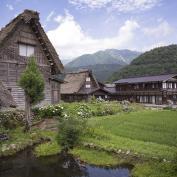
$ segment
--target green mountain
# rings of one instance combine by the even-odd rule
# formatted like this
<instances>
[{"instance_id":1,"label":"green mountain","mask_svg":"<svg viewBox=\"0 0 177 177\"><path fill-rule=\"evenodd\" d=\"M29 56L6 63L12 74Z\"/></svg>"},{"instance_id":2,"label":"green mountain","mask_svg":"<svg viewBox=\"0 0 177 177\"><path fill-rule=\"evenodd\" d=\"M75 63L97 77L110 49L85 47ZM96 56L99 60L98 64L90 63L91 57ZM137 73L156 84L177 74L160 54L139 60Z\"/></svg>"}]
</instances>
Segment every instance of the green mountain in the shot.
<instances>
[{"instance_id":1,"label":"green mountain","mask_svg":"<svg viewBox=\"0 0 177 177\"><path fill-rule=\"evenodd\" d=\"M108 49L104 51L113 57L117 58L118 57L120 56L120 58L124 63L128 64L134 59L140 55L141 53L136 51L132 51L127 49L122 50L112 49Z\"/></svg>"},{"instance_id":2,"label":"green mountain","mask_svg":"<svg viewBox=\"0 0 177 177\"><path fill-rule=\"evenodd\" d=\"M124 65L128 64L135 58L140 55L140 53L135 51L126 50L108 49L104 51L99 51L93 54L86 54L74 59L74 60L65 65L67 66L65 67L77 67L93 65L100 64L115 64Z\"/></svg>"},{"instance_id":3,"label":"green mountain","mask_svg":"<svg viewBox=\"0 0 177 177\"><path fill-rule=\"evenodd\" d=\"M113 73L114 72L122 68L124 66L117 64L99 64L95 65L83 66L82 69L87 69L92 70L92 71L96 77L99 81L103 82L107 81L110 76L111 78L111 76ZM68 71L76 71L82 68L79 67L67 68L65 66L65 70Z\"/></svg>"},{"instance_id":4,"label":"green mountain","mask_svg":"<svg viewBox=\"0 0 177 177\"><path fill-rule=\"evenodd\" d=\"M101 81L106 81L112 74L113 73L118 70L124 66L128 64L135 58L140 55L140 53L135 51L126 50L108 49L104 51L99 51L93 54L86 54L81 56L77 58L65 65L65 70L68 71L74 71L80 69L91 69L96 76L97 79Z\"/></svg>"},{"instance_id":5,"label":"green mountain","mask_svg":"<svg viewBox=\"0 0 177 177\"><path fill-rule=\"evenodd\" d=\"M177 73L177 45L171 45L169 46L168 46L156 48L142 54L131 62L130 65L128 65L117 71L109 78L110 81L114 81L119 79L122 78L132 77L141 76L155 75L162 74Z\"/></svg>"}]
</instances>

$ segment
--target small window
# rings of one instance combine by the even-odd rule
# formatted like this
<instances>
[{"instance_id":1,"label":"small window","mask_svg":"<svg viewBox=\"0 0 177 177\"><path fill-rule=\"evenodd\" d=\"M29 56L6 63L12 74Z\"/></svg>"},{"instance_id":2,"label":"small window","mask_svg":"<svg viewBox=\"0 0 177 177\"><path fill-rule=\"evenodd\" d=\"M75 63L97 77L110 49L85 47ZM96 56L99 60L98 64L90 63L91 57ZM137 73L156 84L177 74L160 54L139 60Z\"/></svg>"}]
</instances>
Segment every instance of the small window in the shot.
<instances>
[{"instance_id":1,"label":"small window","mask_svg":"<svg viewBox=\"0 0 177 177\"><path fill-rule=\"evenodd\" d=\"M90 77L87 77L86 80L88 82L91 80Z\"/></svg>"},{"instance_id":2,"label":"small window","mask_svg":"<svg viewBox=\"0 0 177 177\"><path fill-rule=\"evenodd\" d=\"M170 89L174 88L172 86L172 83L168 83L168 88Z\"/></svg>"},{"instance_id":3,"label":"small window","mask_svg":"<svg viewBox=\"0 0 177 177\"><path fill-rule=\"evenodd\" d=\"M91 85L90 84L86 84L86 88L91 88Z\"/></svg>"},{"instance_id":4,"label":"small window","mask_svg":"<svg viewBox=\"0 0 177 177\"><path fill-rule=\"evenodd\" d=\"M22 56L30 57L30 56L34 55L34 46L25 44L19 44L19 55Z\"/></svg>"},{"instance_id":5,"label":"small window","mask_svg":"<svg viewBox=\"0 0 177 177\"><path fill-rule=\"evenodd\" d=\"M26 56L26 45L22 44L19 44L19 55L22 56Z\"/></svg>"},{"instance_id":6,"label":"small window","mask_svg":"<svg viewBox=\"0 0 177 177\"><path fill-rule=\"evenodd\" d=\"M167 88L167 84L164 82L162 86L164 90L165 89Z\"/></svg>"},{"instance_id":7,"label":"small window","mask_svg":"<svg viewBox=\"0 0 177 177\"><path fill-rule=\"evenodd\" d=\"M28 57L34 55L34 46L27 45L27 55Z\"/></svg>"}]
</instances>

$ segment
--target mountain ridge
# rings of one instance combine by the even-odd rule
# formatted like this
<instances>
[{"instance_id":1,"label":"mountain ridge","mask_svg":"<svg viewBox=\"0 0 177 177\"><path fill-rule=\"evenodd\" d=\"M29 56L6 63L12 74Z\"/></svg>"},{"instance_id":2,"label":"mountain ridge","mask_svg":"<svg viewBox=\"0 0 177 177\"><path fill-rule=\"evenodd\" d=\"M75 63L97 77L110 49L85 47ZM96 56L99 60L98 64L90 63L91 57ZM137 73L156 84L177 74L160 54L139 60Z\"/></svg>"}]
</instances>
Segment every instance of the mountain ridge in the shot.
<instances>
[{"instance_id":1,"label":"mountain ridge","mask_svg":"<svg viewBox=\"0 0 177 177\"><path fill-rule=\"evenodd\" d=\"M96 52L92 54L85 54L80 56L76 58L70 62L66 64L66 67L78 67L91 65L98 64L118 64L125 65L130 63L133 59L141 54L140 52L128 50L128 49L121 50L115 49L107 49L105 50L101 50Z\"/></svg>"},{"instance_id":2,"label":"mountain ridge","mask_svg":"<svg viewBox=\"0 0 177 177\"><path fill-rule=\"evenodd\" d=\"M172 74L177 73L177 45L173 44L168 46L160 47L153 49L142 54L138 57L133 60L130 64L124 67L112 74L112 76L107 80L112 81L118 80L122 78L135 77L148 76L166 74Z\"/></svg>"},{"instance_id":3,"label":"mountain ridge","mask_svg":"<svg viewBox=\"0 0 177 177\"><path fill-rule=\"evenodd\" d=\"M107 49L103 51L98 51L92 54L85 54L78 57L72 61L66 64L65 67L66 71L73 71L81 69L91 69L95 75L97 79L104 82L105 81L112 75L112 73L119 69L128 64L136 57L140 55L140 52L128 50L128 49L121 50L113 49Z\"/></svg>"}]
</instances>

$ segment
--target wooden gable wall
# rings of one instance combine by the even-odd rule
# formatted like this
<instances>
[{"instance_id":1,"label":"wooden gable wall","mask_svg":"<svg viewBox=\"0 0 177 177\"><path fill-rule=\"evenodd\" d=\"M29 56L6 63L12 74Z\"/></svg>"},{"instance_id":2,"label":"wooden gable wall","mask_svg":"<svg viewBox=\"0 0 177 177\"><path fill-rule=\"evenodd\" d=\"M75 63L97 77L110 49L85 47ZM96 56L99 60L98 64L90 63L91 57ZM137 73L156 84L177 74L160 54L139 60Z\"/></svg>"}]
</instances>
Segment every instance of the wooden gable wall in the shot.
<instances>
[{"instance_id":1,"label":"wooden gable wall","mask_svg":"<svg viewBox=\"0 0 177 177\"><path fill-rule=\"evenodd\" d=\"M80 90L79 91L79 92L84 93L85 91L85 93L89 90L95 89L98 88L97 84L94 79L92 75L93 74L91 74L88 72L86 72L85 81ZM91 86L91 88L90 89L86 88L86 84L90 84ZM90 77L90 81L86 81L87 76L88 77Z\"/></svg>"},{"instance_id":2,"label":"wooden gable wall","mask_svg":"<svg viewBox=\"0 0 177 177\"><path fill-rule=\"evenodd\" d=\"M21 74L24 70L25 69L28 58L19 55L19 43L30 44L35 46L35 48L34 55L36 59L40 69L45 79L45 99L42 104L49 103L51 103L51 85L49 81L49 77L51 76L51 67L44 53L40 44L37 39L35 34L27 23L26 25L22 20L21 22L15 30L9 37L7 41L0 47L0 79L7 88L11 91L12 95L18 106L24 107L24 94L22 89L18 86L17 82L19 79Z\"/></svg>"}]
</instances>

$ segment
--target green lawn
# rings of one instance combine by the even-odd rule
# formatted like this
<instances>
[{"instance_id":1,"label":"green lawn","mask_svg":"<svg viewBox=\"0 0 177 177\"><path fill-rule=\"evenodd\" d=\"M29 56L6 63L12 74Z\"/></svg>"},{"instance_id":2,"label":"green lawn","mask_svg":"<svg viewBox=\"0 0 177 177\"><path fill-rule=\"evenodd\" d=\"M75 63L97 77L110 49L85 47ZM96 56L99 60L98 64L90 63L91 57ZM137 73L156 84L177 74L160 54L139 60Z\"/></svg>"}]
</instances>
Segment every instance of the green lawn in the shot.
<instances>
[{"instance_id":1,"label":"green lawn","mask_svg":"<svg viewBox=\"0 0 177 177\"><path fill-rule=\"evenodd\" d=\"M128 150L133 151L133 153L143 154L149 157L156 157L160 158L173 159L173 157L177 147L177 111L153 111L147 110L149 111L134 112L117 115L101 117L97 117L90 119L90 123L93 127L94 136L90 135L84 138L84 141L95 144L100 147L116 149Z\"/></svg>"}]
</instances>

